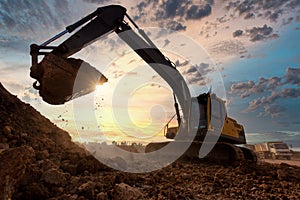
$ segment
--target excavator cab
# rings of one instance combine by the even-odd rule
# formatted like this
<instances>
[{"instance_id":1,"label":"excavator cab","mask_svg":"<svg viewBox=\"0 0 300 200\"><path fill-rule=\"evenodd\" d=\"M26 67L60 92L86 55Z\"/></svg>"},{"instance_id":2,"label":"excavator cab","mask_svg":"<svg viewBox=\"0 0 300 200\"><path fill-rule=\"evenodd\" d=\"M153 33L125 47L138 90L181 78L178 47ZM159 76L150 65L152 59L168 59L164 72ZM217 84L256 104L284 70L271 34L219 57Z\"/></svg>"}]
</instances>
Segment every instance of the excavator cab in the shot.
<instances>
[{"instance_id":1,"label":"excavator cab","mask_svg":"<svg viewBox=\"0 0 300 200\"><path fill-rule=\"evenodd\" d=\"M210 99L209 97L209 93L203 93L196 97L191 98L191 103L190 120L191 118L190 124L191 122L190 128L193 129L193 132L206 131L209 125L208 122L210 121L209 116L210 118L210 109L209 111L210 107L209 108L210 103L208 103ZM180 124L177 125L179 126L175 126L169 127L169 123L166 126L166 133L165 135L167 139L174 139L179 129ZM181 116L177 116L178 119ZM176 113L180 113L178 112L176 111ZM172 118L171 120L168 122L172 121ZM177 110L176 106L175 109Z\"/></svg>"}]
</instances>

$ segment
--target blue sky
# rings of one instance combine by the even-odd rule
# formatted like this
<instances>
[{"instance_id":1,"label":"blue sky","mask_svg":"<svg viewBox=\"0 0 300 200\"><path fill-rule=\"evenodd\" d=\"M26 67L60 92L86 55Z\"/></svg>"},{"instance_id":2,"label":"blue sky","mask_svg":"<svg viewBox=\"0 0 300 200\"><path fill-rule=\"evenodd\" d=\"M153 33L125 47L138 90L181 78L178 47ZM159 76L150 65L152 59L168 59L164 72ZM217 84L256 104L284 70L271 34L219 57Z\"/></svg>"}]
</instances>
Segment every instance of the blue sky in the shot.
<instances>
[{"instance_id":1,"label":"blue sky","mask_svg":"<svg viewBox=\"0 0 300 200\"><path fill-rule=\"evenodd\" d=\"M283 31L278 39L274 40L258 45L259 47L252 50L254 53L262 55L261 57L248 59L241 59L228 63L228 67L224 72L227 76L226 80L227 90L229 90L233 80L233 82L245 82L249 80L258 81L260 77L267 78L274 77L284 77L287 68L292 68L299 69L300 42L299 35L299 31L295 30L300 24L291 24ZM233 94L229 94L229 96L235 98L235 100L240 102L229 106L229 111L236 114L237 118L241 118L247 120L247 123L244 123L247 129L251 132L257 132L289 129L288 130L298 131L300 128L298 117L300 113L299 104L299 97L295 98L281 98L276 101L277 105L284 107L286 110L281 113L280 116L273 116L268 115L264 116L260 116L259 113L262 112L263 108L259 108L253 112L241 112L247 108L248 104L256 98L270 93L275 90L267 90L259 94L255 94L255 97L239 98ZM297 89L299 85L287 85L283 87L289 87ZM266 127L266 122L271 125L267 126Z\"/></svg>"},{"instance_id":2,"label":"blue sky","mask_svg":"<svg viewBox=\"0 0 300 200\"><path fill-rule=\"evenodd\" d=\"M258 1L254 0L242 1L231 0L217 1L208 0L196 1L172 0L156 1L145 0L137 2L133 1L88 0L60 1L8 1L2 0L0 6L0 79L6 88L24 101L28 102L58 125L70 131L76 139L76 132L74 122L72 118L72 102L62 106L50 106L41 101L31 86L33 81L29 76L30 59L29 52L29 45L34 42L41 43L61 31L68 25L78 20L100 6L116 3L125 6L130 14L140 26L145 28L154 27L174 30L196 42L206 51L208 56L218 66L206 65L209 61L204 61L192 64L199 66L209 66L205 72L216 72L221 74L227 98L229 115L237 119L244 127L252 140L251 134L261 134L259 138L263 140L265 133L270 133L276 140L276 134L282 141L285 132L289 141L300 143L300 100L300 47L300 4L298 0L278 1ZM92 57L91 49L102 55L101 59L102 65L108 65L125 50L124 44L120 45L116 36L112 36L105 40L97 42L78 55L90 59L89 62L97 64L98 60ZM153 38L154 34L150 36L162 50L166 51L169 57L177 61L178 55L171 49L189 47L188 43L180 39L176 40L171 35L160 33L159 37ZM107 70L107 76L117 79L130 72L135 63L139 63L138 58L133 59L125 57L115 61L116 65ZM178 63L191 62L190 58L182 56ZM122 62L132 63L126 69L120 69ZM192 80L198 80L195 74L185 74ZM116 136L111 127L107 133ZM139 123L146 125L149 121L147 113L147 120ZM102 121L108 127L113 126L107 121ZM190 66L188 65L182 68L184 73ZM201 86L202 82L197 81L195 87ZM152 104L148 102L138 106L146 106ZM158 91L148 90L150 94L154 94ZM165 102L169 97L159 97ZM171 116L172 108L166 108ZM146 98L142 94L138 93L139 98ZM154 104L160 104L156 100ZM207 86L211 85L208 80ZM106 49L117 49L111 51ZM216 92L218 88L213 88Z\"/></svg>"}]
</instances>

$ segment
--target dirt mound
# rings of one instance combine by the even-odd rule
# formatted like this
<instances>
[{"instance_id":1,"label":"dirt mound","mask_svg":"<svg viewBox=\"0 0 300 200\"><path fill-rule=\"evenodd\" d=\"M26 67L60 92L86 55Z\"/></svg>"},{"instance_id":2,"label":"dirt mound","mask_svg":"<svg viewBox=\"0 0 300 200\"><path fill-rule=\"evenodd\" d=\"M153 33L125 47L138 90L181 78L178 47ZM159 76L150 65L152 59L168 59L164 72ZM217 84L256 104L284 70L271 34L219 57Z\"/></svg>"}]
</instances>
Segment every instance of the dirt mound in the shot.
<instances>
[{"instance_id":1,"label":"dirt mound","mask_svg":"<svg viewBox=\"0 0 300 200\"><path fill-rule=\"evenodd\" d=\"M0 83L0 158L1 162L0 171L0 199L8 199L12 197L15 199L43 199L58 195L63 192L61 187L65 187L72 176L92 174L101 171L106 171L110 169L103 165L81 148L71 141L71 138L68 133L60 129L29 105L22 102L16 97L7 92Z\"/></svg>"},{"instance_id":2,"label":"dirt mound","mask_svg":"<svg viewBox=\"0 0 300 200\"><path fill-rule=\"evenodd\" d=\"M299 199L300 181L300 168L285 164L275 165L264 163L256 164L245 162L236 167L211 164L194 160L190 162L176 162L166 168L149 173L139 174L131 174L112 170L101 164L83 149L72 142L68 133L58 128L29 105L21 102L14 96L8 93L0 83L0 157L1 161L0 170L0 199L50 199L54 200L77 199L160 199Z\"/></svg>"}]
</instances>

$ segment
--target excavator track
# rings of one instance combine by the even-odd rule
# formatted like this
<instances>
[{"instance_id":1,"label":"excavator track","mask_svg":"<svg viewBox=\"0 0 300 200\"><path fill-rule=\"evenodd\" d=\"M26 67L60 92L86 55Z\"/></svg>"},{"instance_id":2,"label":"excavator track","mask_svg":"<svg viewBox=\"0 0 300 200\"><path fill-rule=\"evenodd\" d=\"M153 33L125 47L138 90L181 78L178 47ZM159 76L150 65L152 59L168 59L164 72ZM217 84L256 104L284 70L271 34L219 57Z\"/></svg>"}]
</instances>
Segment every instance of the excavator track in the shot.
<instances>
[{"instance_id":1,"label":"excavator track","mask_svg":"<svg viewBox=\"0 0 300 200\"><path fill-rule=\"evenodd\" d=\"M204 142L198 141L194 141L182 155L179 159L182 160L192 160L197 159L206 160L210 162L222 164L233 165L238 165L241 161L246 160L256 163L257 162L257 158L253 151L243 147L239 147L235 145L229 143L221 142L216 143L210 152L203 158L199 158L199 151L203 143ZM153 152L164 147L165 146L171 142L161 142L159 143L150 143L146 146L145 151L145 153ZM181 143L185 143L185 141L174 141L172 142ZM170 155L172 154L170 151Z\"/></svg>"}]
</instances>

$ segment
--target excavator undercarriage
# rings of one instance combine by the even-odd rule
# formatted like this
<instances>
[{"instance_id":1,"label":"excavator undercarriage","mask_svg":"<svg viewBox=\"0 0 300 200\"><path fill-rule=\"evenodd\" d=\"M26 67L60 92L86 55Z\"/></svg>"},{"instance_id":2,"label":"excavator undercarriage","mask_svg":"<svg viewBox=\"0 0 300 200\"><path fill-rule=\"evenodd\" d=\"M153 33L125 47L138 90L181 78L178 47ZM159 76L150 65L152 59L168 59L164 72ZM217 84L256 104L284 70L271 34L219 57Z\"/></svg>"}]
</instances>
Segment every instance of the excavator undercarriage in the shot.
<instances>
[{"instance_id":1,"label":"excavator undercarriage","mask_svg":"<svg viewBox=\"0 0 300 200\"><path fill-rule=\"evenodd\" d=\"M179 160L197 160L199 159L216 163L230 165L238 165L241 161L246 160L255 163L257 162L257 158L254 152L244 147L240 147L233 144L222 142L218 142L214 144L210 144L214 146L211 150L205 157L201 157L199 156L199 152L203 143L204 142L198 141L193 141L185 152L179 158ZM153 142L155 143L150 143L146 146L145 153L154 152L162 148L170 143L171 142L156 142L158 143ZM174 141L172 142L180 143L184 143L184 141ZM171 152L170 155L172 155Z\"/></svg>"}]
</instances>

